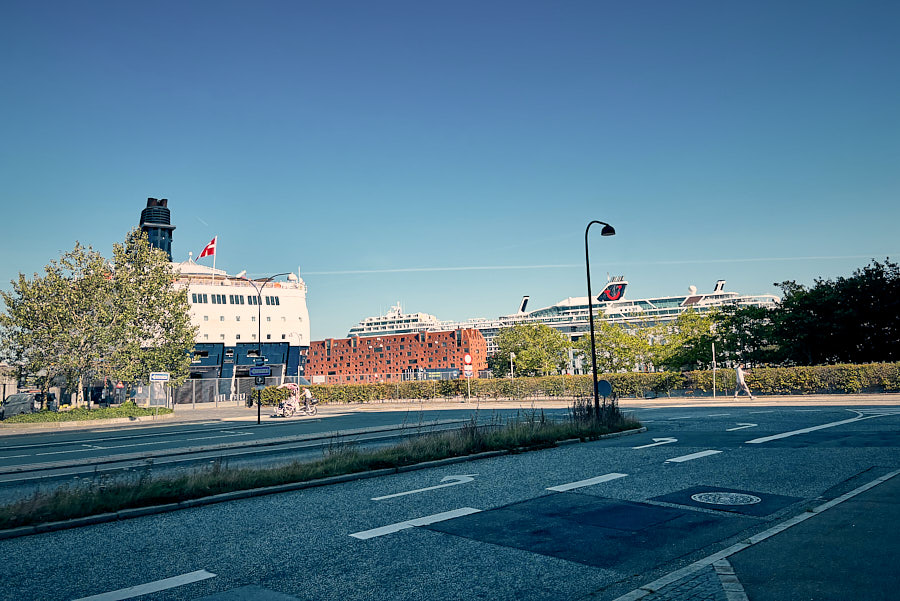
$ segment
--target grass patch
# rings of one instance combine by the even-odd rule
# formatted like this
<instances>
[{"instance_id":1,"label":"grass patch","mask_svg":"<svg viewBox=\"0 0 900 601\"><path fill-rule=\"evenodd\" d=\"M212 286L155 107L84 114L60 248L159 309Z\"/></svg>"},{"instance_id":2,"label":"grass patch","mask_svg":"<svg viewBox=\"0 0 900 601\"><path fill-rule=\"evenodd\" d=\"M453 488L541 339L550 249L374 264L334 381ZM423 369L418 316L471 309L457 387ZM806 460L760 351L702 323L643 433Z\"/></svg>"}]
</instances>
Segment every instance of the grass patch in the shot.
<instances>
[{"instance_id":1,"label":"grass patch","mask_svg":"<svg viewBox=\"0 0 900 601\"><path fill-rule=\"evenodd\" d=\"M173 409L160 407L148 408L139 407L130 401L116 407L108 407L93 409L81 407L66 411L43 411L27 414L19 414L6 419L1 423L45 423L124 418L132 418L173 413Z\"/></svg>"},{"instance_id":2,"label":"grass patch","mask_svg":"<svg viewBox=\"0 0 900 601\"><path fill-rule=\"evenodd\" d=\"M560 440L575 439L590 440L606 434L640 427L640 423L622 414L616 405L605 407L598 421L576 402L567 420L549 421L541 410L525 412L506 422L498 420L480 426L474 418L461 429L447 432L433 432L407 439L394 446L375 449L359 449L338 439L328 446L320 459L269 468L231 468L220 461L207 468L185 475L164 477L154 476L151 459L135 478L123 482L104 475L95 476L87 487L77 488L63 487L49 493L38 492L27 498L0 508L0 529L57 521L133 508L172 503L235 491L311 480L384 468L395 468L435 460L497 450L524 451L550 447Z\"/></svg>"}]
</instances>

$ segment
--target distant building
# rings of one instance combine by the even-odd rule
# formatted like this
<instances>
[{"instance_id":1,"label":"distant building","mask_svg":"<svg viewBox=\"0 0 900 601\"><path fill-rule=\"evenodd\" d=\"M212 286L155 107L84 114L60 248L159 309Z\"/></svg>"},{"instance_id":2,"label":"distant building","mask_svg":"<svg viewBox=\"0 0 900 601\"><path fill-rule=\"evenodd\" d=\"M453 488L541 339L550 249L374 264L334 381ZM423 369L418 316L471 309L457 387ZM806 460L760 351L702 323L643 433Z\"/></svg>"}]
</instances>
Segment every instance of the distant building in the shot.
<instances>
[{"instance_id":1,"label":"distant building","mask_svg":"<svg viewBox=\"0 0 900 601\"><path fill-rule=\"evenodd\" d=\"M391 382L426 379L452 379L464 377L465 359L468 354L471 360L473 377L477 377L479 372L487 369L487 348L484 336L476 329L457 329L437 332L424 332L366 337L354 336L342 339L329 339L311 342L307 358L306 377L316 383L346 383Z\"/></svg>"}]
</instances>

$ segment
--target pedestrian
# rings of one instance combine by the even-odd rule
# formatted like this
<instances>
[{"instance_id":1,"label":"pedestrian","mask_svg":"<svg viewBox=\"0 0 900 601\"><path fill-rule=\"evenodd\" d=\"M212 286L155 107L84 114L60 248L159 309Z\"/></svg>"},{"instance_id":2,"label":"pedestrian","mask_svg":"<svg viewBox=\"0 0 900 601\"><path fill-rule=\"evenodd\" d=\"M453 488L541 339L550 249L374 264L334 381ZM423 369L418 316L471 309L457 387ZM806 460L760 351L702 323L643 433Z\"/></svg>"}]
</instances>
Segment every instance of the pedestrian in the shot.
<instances>
[{"instance_id":1,"label":"pedestrian","mask_svg":"<svg viewBox=\"0 0 900 601\"><path fill-rule=\"evenodd\" d=\"M750 372L744 369L745 365L741 362L736 368L736 385L734 399L737 400L740 391L744 391L749 396L751 400L755 399L750 390L745 380L745 374Z\"/></svg>"}]
</instances>

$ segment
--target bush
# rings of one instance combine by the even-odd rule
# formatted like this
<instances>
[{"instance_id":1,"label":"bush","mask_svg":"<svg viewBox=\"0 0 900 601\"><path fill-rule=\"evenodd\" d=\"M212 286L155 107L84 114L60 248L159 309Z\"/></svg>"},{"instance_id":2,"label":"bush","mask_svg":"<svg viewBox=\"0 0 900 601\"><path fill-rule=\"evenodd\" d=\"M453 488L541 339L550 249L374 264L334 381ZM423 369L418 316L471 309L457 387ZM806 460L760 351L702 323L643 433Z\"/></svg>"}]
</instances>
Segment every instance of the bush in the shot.
<instances>
[{"instance_id":1,"label":"bush","mask_svg":"<svg viewBox=\"0 0 900 601\"><path fill-rule=\"evenodd\" d=\"M90 409L80 407L67 411L44 411L28 414L20 414L6 419L2 423L44 423L124 418L132 418L172 413L173 409L160 407L147 408L139 407L132 401L128 401L117 407Z\"/></svg>"}]
</instances>

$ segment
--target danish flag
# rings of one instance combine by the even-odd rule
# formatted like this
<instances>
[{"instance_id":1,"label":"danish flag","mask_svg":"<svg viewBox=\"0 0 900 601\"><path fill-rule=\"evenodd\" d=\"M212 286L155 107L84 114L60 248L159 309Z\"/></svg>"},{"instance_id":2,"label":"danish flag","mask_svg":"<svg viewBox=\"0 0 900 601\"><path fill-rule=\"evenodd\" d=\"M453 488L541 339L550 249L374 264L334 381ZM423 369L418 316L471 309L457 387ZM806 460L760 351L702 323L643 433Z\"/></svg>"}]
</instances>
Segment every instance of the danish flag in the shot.
<instances>
[{"instance_id":1,"label":"danish flag","mask_svg":"<svg viewBox=\"0 0 900 601\"><path fill-rule=\"evenodd\" d=\"M207 256L214 256L216 248L217 236L212 239L208 245L203 249L198 258L203 258Z\"/></svg>"}]
</instances>

